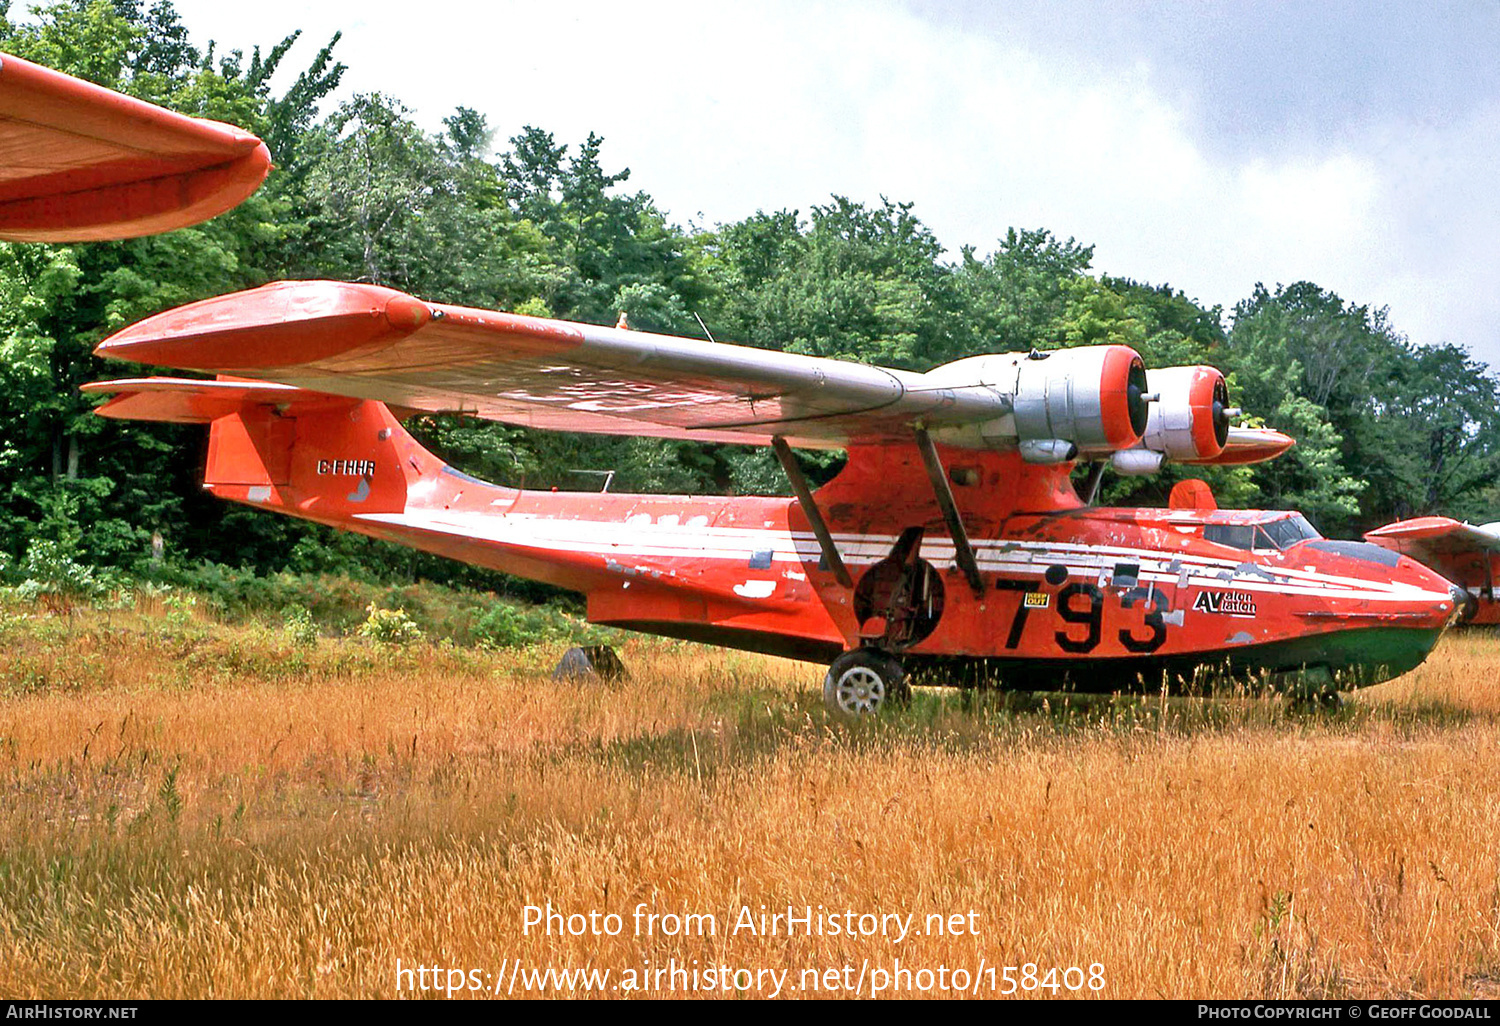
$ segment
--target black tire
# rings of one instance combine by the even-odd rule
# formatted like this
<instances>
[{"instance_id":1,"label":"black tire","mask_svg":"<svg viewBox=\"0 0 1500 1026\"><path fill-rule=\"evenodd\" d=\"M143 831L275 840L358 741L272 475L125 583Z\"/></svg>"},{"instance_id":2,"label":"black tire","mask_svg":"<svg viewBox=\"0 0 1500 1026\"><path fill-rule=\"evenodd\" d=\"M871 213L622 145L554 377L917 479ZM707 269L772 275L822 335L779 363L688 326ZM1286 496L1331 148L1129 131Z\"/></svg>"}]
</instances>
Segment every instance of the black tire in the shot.
<instances>
[{"instance_id":1,"label":"black tire","mask_svg":"<svg viewBox=\"0 0 1500 1026\"><path fill-rule=\"evenodd\" d=\"M1330 674L1296 686L1286 692L1286 703L1289 711L1300 714L1318 714L1329 715L1336 714L1344 709L1346 702Z\"/></svg>"},{"instance_id":2,"label":"black tire","mask_svg":"<svg viewBox=\"0 0 1500 1026\"><path fill-rule=\"evenodd\" d=\"M910 686L906 683L904 671L899 661L887 654L874 649L865 648L844 653L833 662L825 678L823 696L825 706L831 714L848 722L875 715L891 705L904 705L910 701Z\"/></svg>"},{"instance_id":3,"label":"black tire","mask_svg":"<svg viewBox=\"0 0 1500 1026\"><path fill-rule=\"evenodd\" d=\"M1342 694L1337 690L1330 688L1319 693L1316 698L1319 709L1324 713L1333 714L1340 712L1344 707L1346 703Z\"/></svg>"}]
</instances>

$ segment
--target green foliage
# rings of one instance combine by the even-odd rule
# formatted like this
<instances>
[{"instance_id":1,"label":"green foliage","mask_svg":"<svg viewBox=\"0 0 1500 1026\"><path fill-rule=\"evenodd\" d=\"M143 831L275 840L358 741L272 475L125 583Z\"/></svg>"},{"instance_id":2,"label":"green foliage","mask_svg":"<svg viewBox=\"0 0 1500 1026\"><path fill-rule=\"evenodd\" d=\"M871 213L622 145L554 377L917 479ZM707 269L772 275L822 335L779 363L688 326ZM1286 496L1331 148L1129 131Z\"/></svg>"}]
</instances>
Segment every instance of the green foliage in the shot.
<instances>
[{"instance_id":1,"label":"green foliage","mask_svg":"<svg viewBox=\"0 0 1500 1026\"><path fill-rule=\"evenodd\" d=\"M611 629L591 625L554 605L528 607L505 603L497 603L484 612L471 626L471 641L482 648L499 649L553 643L580 645L610 643L617 638Z\"/></svg>"},{"instance_id":2,"label":"green foliage","mask_svg":"<svg viewBox=\"0 0 1500 1026\"><path fill-rule=\"evenodd\" d=\"M156 793L157 805L171 823L175 824L180 817L184 805L184 801L177 785L179 767L175 764L164 772L162 781Z\"/></svg>"},{"instance_id":3,"label":"green foliage","mask_svg":"<svg viewBox=\"0 0 1500 1026\"><path fill-rule=\"evenodd\" d=\"M965 246L956 274L962 309L970 327L972 352L1019 352L1054 346L1059 339L1054 327L1067 309L1069 284L1085 277L1093 258L1093 247L1080 245L1071 238L1060 242L1045 230L1018 230L1012 227L993 253L985 259L977 258L973 247Z\"/></svg>"},{"instance_id":4,"label":"green foliage","mask_svg":"<svg viewBox=\"0 0 1500 1026\"><path fill-rule=\"evenodd\" d=\"M498 604L480 617L473 627L473 635L480 646L488 648L507 648L524 646L554 639L559 636L558 626L553 619L538 609L524 610L512 605Z\"/></svg>"},{"instance_id":5,"label":"green foliage","mask_svg":"<svg viewBox=\"0 0 1500 1026\"><path fill-rule=\"evenodd\" d=\"M310 611L303 606L293 605L286 610L283 616L283 624L286 635L293 644L299 647L311 647L317 644L318 636L318 629Z\"/></svg>"},{"instance_id":6,"label":"green foliage","mask_svg":"<svg viewBox=\"0 0 1500 1026\"><path fill-rule=\"evenodd\" d=\"M189 628L193 622L197 601L194 596L187 594L169 594L164 597L162 604L165 611L164 621L168 629L175 632L182 632Z\"/></svg>"},{"instance_id":7,"label":"green foliage","mask_svg":"<svg viewBox=\"0 0 1500 1026\"><path fill-rule=\"evenodd\" d=\"M795 212L759 213L737 225L723 227L706 244L719 296L724 333L736 341L807 354L922 370L966 354L954 331L958 309L953 270L941 262L942 246L912 212L912 205L883 199L876 209L836 196L829 205L812 207L811 222L804 223Z\"/></svg>"},{"instance_id":8,"label":"green foliage","mask_svg":"<svg viewBox=\"0 0 1500 1026\"><path fill-rule=\"evenodd\" d=\"M1252 468L1253 479L1267 504L1303 508L1326 533L1353 534L1402 517L1439 512L1489 519L1481 499L1500 474L1500 404L1495 379L1456 346L1418 347L1392 329L1385 311L1349 303L1311 283L1303 282L1269 291L1262 286L1236 308L1223 359L1245 407L1298 440L1297 446L1278 460Z\"/></svg>"},{"instance_id":9,"label":"green foliage","mask_svg":"<svg viewBox=\"0 0 1500 1026\"><path fill-rule=\"evenodd\" d=\"M1181 476L1205 476L1225 506L1301 507L1327 533L1349 535L1395 518L1434 512L1492 521L1500 494L1500 385L1459 346L1416 346L1393 328L1384 309L1350 302L1309 282L1256 290L1227 317L1170 287L1093 273L1093 247L1040 228L1009 230L987 254L968 246L953 260L907 202L863 203L839 196L804 209L763 212L710 229L680 227L608 157L600 136L567 143L531 124L504 138L476 109L459 107L431 134L396 97L364 93L323 111L344 73L335 36L308 58L294 33L264 51L200 46L166 0L55 0L21 24L0 0L0 42L6 51L177 109L242 125L264 137L277 165L263 188L236 209L204 224L150 238L80 246L0 245L0 576L32 601L95 600L118 571L199 593L214 612L276 617L301 608L293 635L358 628L370 603L404 610L426 634L500 645L541 632L551 613L526 612L414 583L426 579L537 601L556 591L312 524L219 503L200 490L201 428L101 420L78 385L129 370L102 365L91 350L108 333L168 307L282 278L344 278L377 282L448 302L610 324L623 312L634 328L696 336L706 327L719 340L919 370L973 354L1115 342L1137 347L1151 367L1206 362L1228 373L1236 405L1299 441L1281 460L1246 468L1169 468L1153 479L1106 479L1103 499L1120 504L1158 504ZM613 491L785 493L781 469L765 449L545 433L448 415L413 419L418 439L461 469L504 484L588 490L601 482L577 470L614 470ZM810 479L827 480L842 457L799 453ZM306 62L289 88L274 94L271 81L296 54ZM154 532L168 540L165 563L148 559Z\"/></svg>"},{"instance_id":10,"label":"green foliage","mask_svg":"<svg viewBox=\"0 0 1500 1026\"><path fill-rule=\"evenodd\" d=\"M19 579L14 594L23 601L38 601L58 611L67 611L74 603L101 599L116 583L109 575L98 571L93 567L77 562L61 543L47 539L36 539L29 545L24 559L14 573Z\"/></svg>"},{"instance_id":11,"label":"green foliage","mask_svg":"<svg viewBox=\"0 0 1500 1026\"><path fill-rule=\"evenodd\" d=\"M422 641L424 636L422 631L403 609L381 609L372 602L368 608L368 616L357 633L381 646L403 647Z\"/></svg>"},{"instance_id":12,"label":"green foliage","mask_svg":"<svg viewBox=\"0 0 1500 1026\"><path fill-rule=\"evenodd\" d=\"M104 335L152 312L264 281L290 266L307 220L277 172L260 192L233 211L206 224L151 238L73 247L0 244L0 439L0 477L0 547L15 555L36 535L59 540L84 562L124 567L144 555L153 529L174 537L188 534L189 510L197 498L189 480L199 433L164 425L106 424L90 414L92 404L77 387L106 373L90 351ZM273 123L311 123L318 101L337 84L338 69L328 70L326 50L286 97L271 97L269 81L295 37L283 41L263 59L258 49L247 64L238 50L217 61L196 49L171 4L67 0L38 8L33 23L2 23L6 51L173 108L265 130ZM76 537L65 538L61 523L71 524Z\"/></svg>"}]
</instances>

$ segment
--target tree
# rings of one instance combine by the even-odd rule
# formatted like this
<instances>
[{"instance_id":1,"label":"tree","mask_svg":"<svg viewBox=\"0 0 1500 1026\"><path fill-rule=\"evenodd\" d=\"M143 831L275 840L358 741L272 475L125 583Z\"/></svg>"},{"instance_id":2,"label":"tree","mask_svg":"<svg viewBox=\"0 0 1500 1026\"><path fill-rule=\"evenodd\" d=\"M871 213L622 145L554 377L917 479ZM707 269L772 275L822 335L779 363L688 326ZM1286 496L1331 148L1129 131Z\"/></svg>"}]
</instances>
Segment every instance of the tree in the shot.
<instances>
[{"instance_id":1,"label":"tree","mask_svg":"<svg viewBox=\"0 0 1500 1026\"><path fill-rule=\"evenodd\" d=\"M185 504L201 490L178 480L182 468L197 464L198 434L167 425L109 424L94 416L78 385L121 369L101 367L90 351L107 333L159 310L263 281L269 254L295 227L295 218L270 185L220 219L162 236L115 243L72 246L0 245L0 424L6 440L0 451L0 468L9 486L0 493L0 545L17 554L29 537L46 537L67 548L66 556L126 564L143 551L153 529L186 533ZM0 26L6 50L95 82L197 115L241 122L254 130L270 97L266 80L284 55L288 41L244 71L237 52L217 66L191 45L171 3L157 2L147 9L137 0L70 0L38 9L36 23ZM307 88L303 100L316 104L317 89Z\"/></svg>"},{"instance_id":2,"label":"tree","mask_svg":"<svg viewBox=\"0 0 1500 1026\"><path fill-rule=\"evenodd\" d=\"M1258 284L1251 297L1237 306L1227 354L1252 410L1280 403L1287 392L1307 402L1287 425L1271 422L1300 441L1292 452L1256 474L1266 484L1290 472L1272 467L1305 465L1308 473L1324 473L1332 489L1360 499L1356 507L1338 501L1329 507L1331 528L1350 535L1416 513L1469 510L1496 477L1496 384L1483 368L1455 346L1416 347L1391 326L1387 310L1349 303L1312 283L1300 282L1271 292ZM1317 448L1337 438L1337 460ZM1343 485L1346 478L1359 483L1354 490Z\"/></svg>"},{"instance_id":3,"label":"tree","mask_svg":"<svg viewBox=\"0 0 1500 1026\"><path fill-rule=\"evenodd\" d=\"M964 247L956 273L956 284L970 337L969 352L1022 352L1054 345L1059 341L1055 327L1065 314L1070 301L1069 286L1087 280L1094 247L1080 245L1072 239L1060 242L1048 231L1010 229L995 251L985 259L976 258L974 247Z\"/></svg>"},{"instance_id":4,"label":"tree","mask_svg":"<svg viewBox=\"0 0 1500 1026\"><path fill-rule=\"evenodd\" d=\"M263 188L229 214L165 236L86 246L0 246L0 564L18 565L31 537L46 539L60 559L129 565L158 528L191 556L274 567L467 574L415 552L392 555L377 543L214 503L196 485L203 436L199 429L102 421L76 386L124 368L99 366L90 349L109 332L168 307L286 277L333 277L377 282L442 301L613 325L622 312L633 328L696 336L701 320L718 340L919 370L974 354L1108 343L1133 345L1153 367L1209 362L1227 372L1234 402L1299 440L1279 461L1247 468L1171 468L1156 477L1107 480L1104 499L1125 504L1160 502L1180 475L1206 476L1225 505L1298 506L1330 533L1346 535L1401 516L1434 512L1491 520L1500 480L1500 385L1459 346L1417 347L1393 328L1385 309L1348 302L1310 282L1254 290L1230 319L1168 286L1092 274L1093 247L1038 229L1011 229L985 257L969 246L953 261L907 202L860 203L838 195L806 209L763 212L708 230L679 228L647 192L631 190L629 169L610 167L598 134L571 145L527 125L496 155L493 128L479 111L460 106L429 134L395 97L358 95L325 117L320 106L343 76L331 39L279 97L270 84L299 37L291 34L265 51L198 47L165 0L59 0L15 25L0 0L0 43L6 50L192 114L243 124L267 141L277 166ZM616 470L616 490L784 492L782 471L764 448L547 433L448 416L413 419L419 438L466 469L509 483L587 488L575 468ZM841 457L823 452L801 456L814 481L833 473Z\"/></svg>"},{"instance_id":5,"label":"tree","mask_svg":"<svg viewBox=\"0 0 1500 1026\"><path fill-rule=\"evenodd\" d=\"M1357 452L1374 454L1363 469L1371 481L1371 499L1365 512L1370 525L1413 516L1439 513L1488 521L1496 514L1481 498L1500 478L1500 397L1495 380L1459 346L1445 345L1413 348L1402 354L1393 375L1372 391L1380 415L1367 417L1357 426Z\"/></svg>"},{"instance_id":6,"label":"tree","mask_svg":"<svg viewBox=\"0 0 1500 1026\"><path fill-rule=\"evenodd\" d=\"M963 336L954 334L958 301L951 269L941 262L942 246L913 213L911 205L883 199L876 209L835 195L829 204L812 207L810 222L802 223L795 212L759 213L742 224L720 229L709 245L725 333L737 341L795 352L922 370L964 355Z\"/></svg>"}]
</instances>

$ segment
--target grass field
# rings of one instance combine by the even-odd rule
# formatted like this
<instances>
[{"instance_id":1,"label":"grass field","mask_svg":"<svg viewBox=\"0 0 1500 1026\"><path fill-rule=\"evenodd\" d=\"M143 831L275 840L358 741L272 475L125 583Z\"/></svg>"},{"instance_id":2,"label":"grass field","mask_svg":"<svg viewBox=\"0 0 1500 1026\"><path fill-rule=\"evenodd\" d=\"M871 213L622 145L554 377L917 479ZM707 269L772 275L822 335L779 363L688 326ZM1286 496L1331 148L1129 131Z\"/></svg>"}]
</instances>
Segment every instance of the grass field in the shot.
<instances>
[{"instance_id":1,"label":"grass field","mask_svg":"<svg viewBox=\"0 0 1500 1026\"><path fill-rule=\"evenodd\" d=\"M523 997L535 971L610 970L608 983L542 981L543 994L750 995L795 995L871 992L948 995L960 979L983 996L1038 983L1031 996L1188 997L1500 996L1500 643L1492 632L1450 635L1420 671L1360 695L1339 715L1293 714L1271 699L1018 700L921 691L910 709L849 729L829 721L817 698L821 668L644 639L624 645L630 682L555 685L548 677L561 646L497 653L424 643L400 649L327 638L299 647L281 630L115 610L42 618L13 609L0 620L0 995L11 997L381 997L422 992L433 980ZM740 909L785 913L914 915L910 934L858 936L734 930ZM617 917L575 936L524 926L527 905Z\"/></svg>"}]
</instances>

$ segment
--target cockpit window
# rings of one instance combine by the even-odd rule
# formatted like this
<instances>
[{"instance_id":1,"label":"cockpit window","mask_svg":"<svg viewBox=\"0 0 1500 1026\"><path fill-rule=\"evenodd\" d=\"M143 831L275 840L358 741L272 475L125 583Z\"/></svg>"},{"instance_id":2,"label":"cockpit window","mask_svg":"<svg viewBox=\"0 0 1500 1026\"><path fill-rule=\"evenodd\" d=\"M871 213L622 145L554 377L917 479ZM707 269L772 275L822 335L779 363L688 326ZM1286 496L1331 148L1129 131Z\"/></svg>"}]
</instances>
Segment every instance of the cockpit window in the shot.
<instances>
[{"instance_id":1,"label":"cockpit window","mask_svg":"<svg viewBox=\"0 0 1500 1026\"><path fill-rule=\"evenodd\" d=\"M1208 541L1248 551L1254 547L1256 527L1252 525L1210 524L1204 527L1204 538Z\"/></svg>"},{"instance_id":2,"label":"cockpit window","mask_svg":"<svg viewBox=\"0 0 1500 1026\"><path fill-rule=\"evenodd\" d=\"M1299 514L1294 516L1273 521L1262 526L1275 548L1283 550L1302 541L1318 539L1321 535Z\"/></svg>"},{"instance_id":3,"label":"cockpit window","mask_svg":"<svg viewBox=\"0 0 1500 1026\"><path fill-rule=\"evenodd\" d=\"M1247 551L1271 551L1284 550L1300 542L1321 537L1301 515L1290 516L1256 525L1240 524L1209 524L1204 527L1205 540Z\"/></svg>"}]
</instances>

